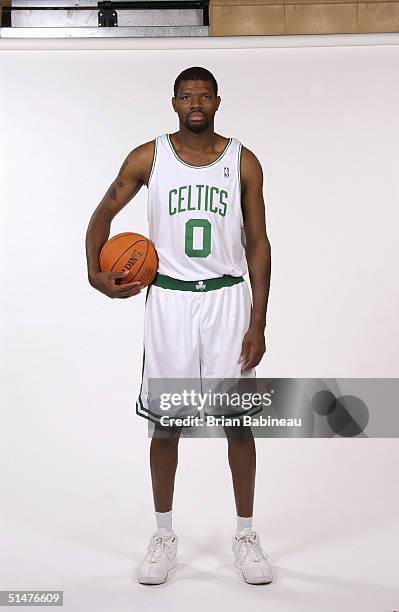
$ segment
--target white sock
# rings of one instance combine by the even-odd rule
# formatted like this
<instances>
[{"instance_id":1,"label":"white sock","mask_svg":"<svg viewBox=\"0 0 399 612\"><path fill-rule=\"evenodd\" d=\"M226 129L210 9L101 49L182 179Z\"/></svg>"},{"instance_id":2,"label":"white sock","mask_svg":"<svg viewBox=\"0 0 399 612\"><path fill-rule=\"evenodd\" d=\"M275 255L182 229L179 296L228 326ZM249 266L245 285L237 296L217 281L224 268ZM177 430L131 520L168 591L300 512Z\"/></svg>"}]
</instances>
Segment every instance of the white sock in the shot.
<instances>
[{"instance_id":1,"label":"white sock","mask_svg":"<svg viewBox=\"0 0 399 612\"><path fill-rule=\"evenodd\" d=\"M248 527L252 529L252 521L253 517L241 517L237 515L237 532L241 532L243 529Z\"/></svg>"},{"instance_id":2,"label":"white sock","mask_svg":"<svg viewBox=\"0 0 399 612\"><path fill-rule=\"evenodd\" d=\"M171 511L165 512L155 512L156 521L157 529L163 528L172 531L172 509Z\"/></svg>"}]
</instances>

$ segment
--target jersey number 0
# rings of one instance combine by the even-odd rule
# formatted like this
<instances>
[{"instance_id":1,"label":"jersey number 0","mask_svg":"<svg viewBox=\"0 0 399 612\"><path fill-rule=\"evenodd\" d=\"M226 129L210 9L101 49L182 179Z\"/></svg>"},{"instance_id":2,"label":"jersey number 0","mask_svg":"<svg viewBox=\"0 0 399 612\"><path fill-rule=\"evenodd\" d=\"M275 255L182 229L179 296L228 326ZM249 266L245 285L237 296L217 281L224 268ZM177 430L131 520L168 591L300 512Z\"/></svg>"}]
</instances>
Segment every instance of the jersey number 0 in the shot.
<instances>
[{"instance_id":1,"label":"jersey number 0","mask_svg":"<svg viewBox=\"0 0 399 612\"><path fill-rule=\"evenodd\" d=\"M200 257L205 258L211 253L211 223L205 219L189 219L185 225L185 252L188 257ZM202 248L194 248L194 228L200 228L200 232L202 229Z\"/></svg>"}]
</instances>

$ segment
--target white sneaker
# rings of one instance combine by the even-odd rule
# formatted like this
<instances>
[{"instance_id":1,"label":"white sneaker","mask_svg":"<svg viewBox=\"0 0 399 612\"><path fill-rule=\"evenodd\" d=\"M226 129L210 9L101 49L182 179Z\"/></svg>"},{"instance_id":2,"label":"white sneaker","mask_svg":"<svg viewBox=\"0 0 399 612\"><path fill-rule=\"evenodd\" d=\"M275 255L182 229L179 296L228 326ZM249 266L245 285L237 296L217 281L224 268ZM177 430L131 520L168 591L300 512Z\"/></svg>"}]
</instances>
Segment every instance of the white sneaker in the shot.
<instances>
[{"instance_id":1,"label":"white sneaker","mask_svg":"<svg viewBox=\"0 0 399 612\"><path fill-rule=\"evenodd\" d=\"M166 581L169 570L173 569L177 565L177 561L176 557L178 544L178 537L176 533L163 528L161 528L156 532L154 532L147 548L147 552L145 558L139 566L137 572L137 578L139 583L146 584L160 584Z\"/></svg>"},{"instance_id":2,"label":"white sneaker","mask_svg":"<svg viewBox=\"0 0 399 612\"><path fill-rule=\"evenodd\" d=\"M268 556L265 551L261 548L259 537L255 531L247 527L233 536L232 543L232 549L234 557L234 566L241 574L244 580L251 584L264 584L272 582L273 578L271 565L268 560Z\"/></svg>"}]
</instances>

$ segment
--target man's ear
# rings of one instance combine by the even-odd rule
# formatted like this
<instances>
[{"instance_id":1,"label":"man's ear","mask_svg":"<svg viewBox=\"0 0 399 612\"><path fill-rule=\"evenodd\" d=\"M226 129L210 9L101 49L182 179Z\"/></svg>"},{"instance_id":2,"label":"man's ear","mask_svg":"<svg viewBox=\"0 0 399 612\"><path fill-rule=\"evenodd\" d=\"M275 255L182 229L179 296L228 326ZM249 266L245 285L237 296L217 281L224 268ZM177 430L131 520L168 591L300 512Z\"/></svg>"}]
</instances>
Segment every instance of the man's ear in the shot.
<instances>
[{"instance_id":1,"label":"man's ear","mask_svg":"<svg viewBox=\"0 0 399 612\"><path fill-rule=\"evenodd\" d=\"M174 95L172 98L172 106L175 112L176 112L175 105L175 103L176 99Z\"/></svg>"}]
</instances>

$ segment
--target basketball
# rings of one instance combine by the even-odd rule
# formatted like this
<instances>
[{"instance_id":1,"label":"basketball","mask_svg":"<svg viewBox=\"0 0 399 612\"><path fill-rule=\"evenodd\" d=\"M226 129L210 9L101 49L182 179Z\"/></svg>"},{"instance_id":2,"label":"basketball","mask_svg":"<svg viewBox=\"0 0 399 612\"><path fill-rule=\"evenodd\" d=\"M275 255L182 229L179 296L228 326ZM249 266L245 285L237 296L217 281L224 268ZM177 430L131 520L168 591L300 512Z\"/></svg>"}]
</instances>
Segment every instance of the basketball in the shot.
<instances>
[{"instance_id":1,"label":"basketball","mask_svg":"<svg viewBox=\"0 0 399 612\"><path fill-rule=\"evenodd\" d=\"M101 271L106 272L112 271L115 272L129 272L125 278L121 279L121 284L126 284L135 281L140 281L145 287L153 281L157 271L158 265L158 259L156 251L151 242L144 236L140 234L131 232L126 232L115 235L104 244L100 252L99 261Z\"/></svg>"}]
</instances>

